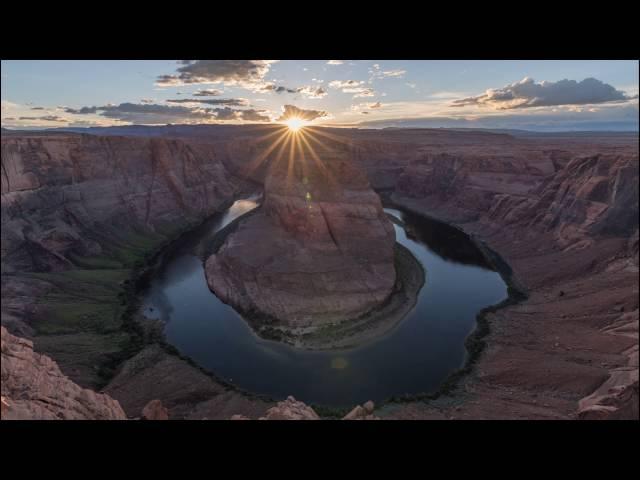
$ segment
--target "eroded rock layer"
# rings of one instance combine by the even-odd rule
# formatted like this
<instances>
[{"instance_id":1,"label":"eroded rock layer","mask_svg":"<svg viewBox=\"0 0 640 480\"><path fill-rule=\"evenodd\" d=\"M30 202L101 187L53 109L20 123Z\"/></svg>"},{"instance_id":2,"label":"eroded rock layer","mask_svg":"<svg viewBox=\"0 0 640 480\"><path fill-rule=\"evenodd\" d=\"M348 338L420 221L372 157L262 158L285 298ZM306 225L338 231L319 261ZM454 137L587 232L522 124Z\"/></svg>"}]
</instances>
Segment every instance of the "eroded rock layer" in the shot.
<instances>
[{"instance_id":1,"label":"eroded rock layer","mask_svg":"<svg viewBox=\"0 0 640 480\"><path fill-rule=\"evenodd\" d=\"M11 335L4 327L0 327L1 337L1 366L2 420L22 420L29 419L52 420L123 420L127 417L118 402L107 395L81 388L63 375L56 363L48 357L34 352L32 342Z\"/></svg>"},{"instance_id":2,"label":"eroded rock layer","mask_svg":"<svg viewBox=\"0 0 640 480\"><path fill-rule=\"evenodd\" d=\"M265 182L264 205L260 211L241 222L236 231L231 233L219 251L206 261L206 273L209 286L222 300L237 307L242 311L264 314L276 324L291 327L307 327L349 320L366 313L383 303L391 293L396 280L393 247L396 239L392 225L385 215L378 196L370 187L365 173L338 152L325 152L316 160L303 151L286 163L273 163Z\"/></svg>"}]
</instances>

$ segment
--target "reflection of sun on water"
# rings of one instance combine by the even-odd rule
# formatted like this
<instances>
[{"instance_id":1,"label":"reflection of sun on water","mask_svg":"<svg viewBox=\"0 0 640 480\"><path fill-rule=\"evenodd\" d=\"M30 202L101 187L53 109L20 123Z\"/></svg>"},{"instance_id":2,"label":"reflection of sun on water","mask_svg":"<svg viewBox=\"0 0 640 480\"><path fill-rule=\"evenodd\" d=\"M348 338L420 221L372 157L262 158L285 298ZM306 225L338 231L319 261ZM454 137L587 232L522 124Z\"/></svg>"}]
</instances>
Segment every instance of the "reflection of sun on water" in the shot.
<instances>
[{"instance_id":1,"label":"reflection of sun on water","mask_svg":"<svg viewBox=\"0 0 640 480\"><path fill-rule=\"evenodd\" d=\"M307 121L301 118L297 117L291 117L284 122L287 126L289 130L293 132L297 132L303 127L307 124Z\"/></svg>"},{"instance_id":2,"label":"reflection of sun on water","mask_svg":"<svg viewBox=\"0 0 640 480\"><path fill-rule=\"evenodd\" d=\"M332 359L331 364L331 368L341 370L347 367L348 365L348 361L343 357L337 357Z\"/></svg>"}]
</instances>

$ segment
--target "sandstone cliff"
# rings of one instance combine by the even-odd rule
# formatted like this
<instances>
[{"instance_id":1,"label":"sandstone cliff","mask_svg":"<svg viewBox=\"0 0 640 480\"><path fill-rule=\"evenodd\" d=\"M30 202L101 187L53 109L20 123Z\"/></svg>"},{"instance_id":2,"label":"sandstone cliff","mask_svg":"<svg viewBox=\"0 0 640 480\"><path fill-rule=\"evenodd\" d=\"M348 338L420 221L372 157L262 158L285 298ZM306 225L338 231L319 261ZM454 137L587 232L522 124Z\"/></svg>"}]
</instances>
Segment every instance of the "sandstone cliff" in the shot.
<instances>
[{"instance_id":1,"label":"sandstone cliff","mask_svg":"<svg viewBox=\"0 0 640 480\"><path fill-rule=\"evenodd\" d=\"M620 152L593 155L594 146L581 145L576 153L541 152L517 157L471 154L432 154L410 163L398 180L392 199L406 207L456 224L486 242L509 262L515 277L527 287L529 298L523 303L503 309L489 316L492 332L487 342L489 346L476 368L476 374L463 382L462 391L471 398L457 407L427 408L412 403L390 416L397 418L626 418L638 418L638 266L637 243L638 219L638 164L637 147L620 147Z\"/></svg>"},{"instance_id":2,"label":"sandstone cliff","mask_svg":"<svg viewBox=\"0 0 640 480\"><path fill-rule=\"evenodd\" d=\"M197 143L187 144L180 140L94 136L90 135L29 133L2 135L1 261L2 271L2 323L14 333L34 339L37 350L53 357L67 375L83 386L99 387L122 352L133 348L128 333L124 333L120 319L125 306L121 296L131 269L142 264L152 250L213 213L232 198L239 185L218 159L213 146Z\"/></svg>"},{"instance_id":3,"label":"sandstone cliff","mask_svg":"<svg viewBox=\"0 0 640 480\"><path fill-rule=\"evenodd\" d=\"M2 420L13 420L37 419L44 420L123 420L127 417L118 402L107 395L97 393L80 387L64 376L56 364L48 357L34 352L32 342L11 335L4 327L0 327L2 360L1 365Z\"/></svg>"},{"instance_id":4,"label":"sandstone cliff","mask_svg":"<svg viewBox=\"0 0 640 480\"><path fill-rule=\"evenodd\" d=\"M328 153L320 156L317 164L308 157L297 157L285 167L278 165L271 168L265 182L264 204L261 210L241 223L236 231L231 234L218 252L207 260L206 269L208 285L220 298L246 312L258 312L272 318L275 325L306 327L349 320L368 312L385 301L392 291L396 280L393 249L395 238L393 227L384 214L379 198L371 189L365 173L347 160Z\"/></svg>"}]
</instances>

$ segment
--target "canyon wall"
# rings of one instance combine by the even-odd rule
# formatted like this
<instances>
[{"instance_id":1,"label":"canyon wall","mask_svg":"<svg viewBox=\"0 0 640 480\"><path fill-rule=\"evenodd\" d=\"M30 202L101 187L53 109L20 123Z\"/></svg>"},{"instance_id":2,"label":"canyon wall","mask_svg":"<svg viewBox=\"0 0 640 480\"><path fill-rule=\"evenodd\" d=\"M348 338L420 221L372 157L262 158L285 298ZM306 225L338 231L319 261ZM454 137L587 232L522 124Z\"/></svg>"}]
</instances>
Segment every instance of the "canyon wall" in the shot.
<instances>
[{"instance_id":1,"label":"canyon wall","mask_svg":"<svg viewBox=\"0 0 640 480\"><path fill-rule=\"evenodd\" d=\"M102 137L74 134L2 133L1 255L2 275L2 323L14 334L32 339L37 350L51 356L71 379L83 386L97 388L111 375L123 351L135 351L130 332L123 332L122 315L126 307L122 296L132 269L142 265L153 249L212 214L233 198L240 184L217 158L213 146L159 138Z\"/></svg>"},{"instance_id":2,"label":"canyon wall","mask_svg":"<svg viewBox=\"0 0 640 480\"><path fill-rule=\"evenodd\" d=\"M463 381L462 395L468 399L460 406L435 408L413 403L389 416L393 418L628 418L638 418L638 145L624 147L613 153L593 154L594 145L580 145L577 151L547 152L514 158L509 155L488 155L482 152L452 154L432 153L410 162L397 181L392 199L409 209L454 223L486 243L504 257L513 269L514 279L528 290L528 300L490 314L491 333L486 341L488 347L471 376Z\"/></svg>"}]
</instances>

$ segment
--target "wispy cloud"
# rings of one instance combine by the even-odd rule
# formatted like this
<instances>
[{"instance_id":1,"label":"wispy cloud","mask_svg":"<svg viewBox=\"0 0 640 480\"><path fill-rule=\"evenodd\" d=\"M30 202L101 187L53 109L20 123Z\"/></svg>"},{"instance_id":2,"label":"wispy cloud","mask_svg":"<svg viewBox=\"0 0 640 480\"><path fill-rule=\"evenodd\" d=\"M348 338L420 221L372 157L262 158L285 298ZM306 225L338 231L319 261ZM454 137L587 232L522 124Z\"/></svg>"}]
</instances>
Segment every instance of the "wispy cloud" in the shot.
<instances>
[{"instance_id":1,"label":"wispy cloud","mask_svg":"<svg viewBox=\"0 0 640 480\"><path fill-rule=\"evenodd\" d=\"M203 89L197 91L192 94L194 96L200 97L205 96L219 96L223 94L223 91L218 89Z\"/></svg>"},{"instance_id":2,"label":"wispy cloud","mask_svg":"<svg viewBox=\"0 0 640 480\"><path fill-rule=\"evenodd\" d=\"M201 104L215 105L238 106L248 106L250 102L248 99L242 98L216 99L199 99L188 98L184 99L169 99L165 102L174 103Z\"/></svg>"},{"instance_id":3,"label":"wispy cloud","mask_svg":"<svg viewBox=\"0 0 640 480\"><path fill-rule=\"evenodd\" d=\"M364 97L371 97L375 96L375 91L370 87L366 87L364 81L354 80L334 80L328 84L330 88L338 89L345 93L354 93L353 98Z\"/></svg>"}]
</instances>

